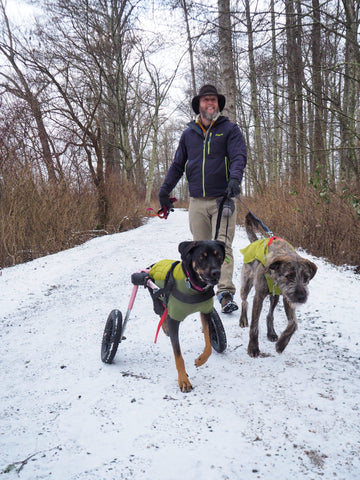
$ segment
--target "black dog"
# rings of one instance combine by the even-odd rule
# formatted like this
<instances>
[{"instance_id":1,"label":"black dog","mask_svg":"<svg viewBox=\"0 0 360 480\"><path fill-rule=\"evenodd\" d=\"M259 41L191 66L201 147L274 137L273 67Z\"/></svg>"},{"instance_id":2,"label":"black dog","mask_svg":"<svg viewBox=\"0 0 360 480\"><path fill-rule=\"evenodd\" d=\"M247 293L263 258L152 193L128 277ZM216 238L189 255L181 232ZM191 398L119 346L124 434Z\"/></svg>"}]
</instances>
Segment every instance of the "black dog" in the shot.
<instances>
[{"instance_id":1,"label":"black dog","mask_svg":"<svg viewBox=\"0 0 360 480\"><path fill-rule=\"evenodd\" d=\"M160 288L168 289L168 294L166 300L168 311L167 317L162 326L164 331L170 338L172 344L178 376L178 383L182 392L189 392L192 388L186 372L179 341L179 326L181 321L190 314L200 311L205 344L204 352L194 361L197 367L203 365L208 359L212 352L209 330L209 320L213 307L213 301L214 293L213 288L220 280L221 266L225 257L225 246L223 242L217 241L186 241L179 244L178 248L181 255L182 262L178 262L175 266L172 260L162 260L151 267L149 275ZM172 264L172 273L170 282L168 272Z\"/></svg>"}]
</instances>

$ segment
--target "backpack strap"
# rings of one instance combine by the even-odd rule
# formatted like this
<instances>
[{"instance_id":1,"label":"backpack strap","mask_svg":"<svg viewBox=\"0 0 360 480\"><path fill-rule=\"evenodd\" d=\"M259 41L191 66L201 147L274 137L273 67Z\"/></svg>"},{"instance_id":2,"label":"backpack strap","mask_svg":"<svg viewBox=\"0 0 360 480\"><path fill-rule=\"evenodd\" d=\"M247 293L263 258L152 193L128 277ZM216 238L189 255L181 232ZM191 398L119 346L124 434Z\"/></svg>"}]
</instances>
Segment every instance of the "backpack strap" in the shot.
<instances>
[{"instance_id":1,"label":"backpack strap","mask_svg":"<svg viewBox=\"0 0 360 480\"><path fill-rule=\"evenodd\" d=\"M200 303L206 301L210 299L215 295L214 291L215 290L211 287L207 289L202 292L197 292L197 294L195 295L189 295L184 293L180 291L174 286L174 287L171 292L171 295L178 300L184 303L191 304L195 304Z\"/></svg>"},{"instance_id":2,"label":"backpack strap","mask_svg":"<svg viewBox=\"0 0 360 480\"><path fill-rule=\"evenodd\" d=\"M173 271L176 266L180 263L180 261L176 261L172 263L170 268L166 275L164 282L164 286L154 293L154 297L157 298L162 297L162 300L166 306L168 303L169 297L173 290L175 286L175 280L173 275Z\"/></svg>"}]
</instances>

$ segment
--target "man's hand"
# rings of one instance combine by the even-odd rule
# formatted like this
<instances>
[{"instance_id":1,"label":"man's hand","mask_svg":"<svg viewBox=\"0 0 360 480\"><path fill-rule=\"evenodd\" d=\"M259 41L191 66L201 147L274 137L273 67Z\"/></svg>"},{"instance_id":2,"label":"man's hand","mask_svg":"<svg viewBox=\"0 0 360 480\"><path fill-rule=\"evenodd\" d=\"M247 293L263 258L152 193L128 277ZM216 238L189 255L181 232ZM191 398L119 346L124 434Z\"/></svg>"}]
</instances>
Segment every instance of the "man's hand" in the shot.
<instances>
[{"instance_id":1,"label":"man's hand","mask_svg":"<svg viewBox=\"0 0 360 480\"><path fill-rule=\"evenodd\" d=\"M161 194L160 192L159 197L159 202L162 209L165 207L169 210L171 210L173 207L173 202L170 198L168 194Z\"/></svg>"},{"instance_id":2,"label":"man's hand","mask_svg":"<svg viewBox=\"0 0 360 480\"><path fill-rule=\"evenodd\" d=\"M159 211L158 212L158 216L167 219L169 213L174 211L173 204L178 200L174 197L175 198L170 198L168 194L164 194L160 193L159 196L159 200L161 207Z\"/></svg>"},{"instance_id":3,"label":"man's hand","mask_svg":"<svg viewBox=\"0 0 360 480\"><path fill-rule=\"evenodd\" d=\"M237 179L233 178L230 178L228 184L228 186L226 192L228 198L235 197L239 195L241 191L240 184L240 183Z\"/></svg>"}]
</instances>

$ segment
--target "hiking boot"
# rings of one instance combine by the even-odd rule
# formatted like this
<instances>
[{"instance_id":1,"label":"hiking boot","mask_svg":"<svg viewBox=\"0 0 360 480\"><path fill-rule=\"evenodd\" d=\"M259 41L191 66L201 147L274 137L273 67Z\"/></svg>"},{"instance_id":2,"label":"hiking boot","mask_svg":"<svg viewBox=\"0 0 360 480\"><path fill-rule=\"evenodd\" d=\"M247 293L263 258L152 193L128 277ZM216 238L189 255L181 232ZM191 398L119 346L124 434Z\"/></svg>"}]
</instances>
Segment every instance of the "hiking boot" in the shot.
<instances>
[{"instance_id":1,"label":"hiking boot","mask_svg":"<svg viewBox=\"0 0 360 480\"><path fill-rule=\"evenodd\" d=\"M230 313L234 311L238 310L238 306L234 300L233 299L233 295L229 292L224 292L219 295L219 299L221 306L221 312L224 313Z\"/></svg>"}]
</instances>

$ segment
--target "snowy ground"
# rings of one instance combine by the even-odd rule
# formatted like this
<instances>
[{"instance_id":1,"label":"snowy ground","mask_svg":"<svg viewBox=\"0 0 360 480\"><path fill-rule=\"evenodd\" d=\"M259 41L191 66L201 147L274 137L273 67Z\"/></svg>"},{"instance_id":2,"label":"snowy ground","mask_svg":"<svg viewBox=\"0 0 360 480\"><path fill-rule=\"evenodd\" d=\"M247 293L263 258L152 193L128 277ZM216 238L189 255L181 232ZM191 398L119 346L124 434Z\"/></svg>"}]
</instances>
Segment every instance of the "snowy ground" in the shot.
<instances>
[{"instance_id":1,"label":"snowy ground","mask_svg":"<svg viewBox=\"0 0 360 480\"><path fill-rule=\"evenodd\" d=\"M261 358L253 359L247 355L248 330L238 327L238 312L222 316L228 339L228 349L222 354L213 353L206 365L197 369L193 362L204 346L198 316L187 318L180 328L181 343L188 374L194 387L192 393L184 394L178 390L176 371L169 339L161 332L156 345L154 339L158 318L153 312L150 297L144 289L139 290L123 342L112 365L102 364L100 357L101 338L106 319L111 309L118 308L125 314L131 291L130 274L162 258L178 258L177 242L190 239L186 212L177 209L166 221L155 218L136 230L96 239L76 248L4 270L1 278L1 322L0 471L2 479L110 480L129 479L142 480L252 480L326 479L351 480L360 478L360 384L359 380L360 348L360 278L349 269L335 267L321 259L310 257L320 268L310 285L310 299L298 310L299 328L282 356L277 354L273 344L266 340L264 311L261 322L260 339ZM239 285L241 261L239 249L248 244L244 230L238 227L234 244L236 266L235 280ZM274 318L279 333L285 326L285 315L281 307Z\"/></svg>"}]
</instances>

